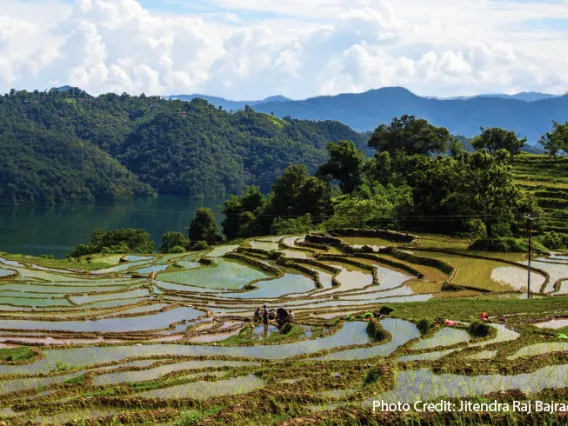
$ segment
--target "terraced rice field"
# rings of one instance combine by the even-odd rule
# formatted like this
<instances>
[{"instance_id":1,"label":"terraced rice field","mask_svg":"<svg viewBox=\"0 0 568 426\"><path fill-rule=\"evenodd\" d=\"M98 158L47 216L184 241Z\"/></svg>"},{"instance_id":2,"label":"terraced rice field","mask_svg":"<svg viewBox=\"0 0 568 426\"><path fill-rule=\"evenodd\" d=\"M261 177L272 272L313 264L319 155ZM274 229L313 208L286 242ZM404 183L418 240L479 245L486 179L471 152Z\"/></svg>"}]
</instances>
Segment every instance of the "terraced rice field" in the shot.
<instances>
[{"instance_id":1,"label":"terraced rice field","mask_svg":"<svg viewBox=\"0 0 568 426\"><path fill-rule=\"evenodd\" d=\"M517 158L514 167L514 175L516 183L536 196L540 207L544 209L548 226L548 230L563 233L568 233L568 159L564 157L554 159L547 157L535 155L522 155Z\"/></svg>"},{"instance_id":2,"label":"terraced rice field","mask_svg":"<svg viewBox=\"0 0 568 426\"><path fill-rule=\"evenodd\" d=\"M30 421L45 424L179 424L284 424L301 420L308 424L381 424L384 419L369 408L375 400L394 401L435 400L441 398L473 398L500 391L521 391L531 398L550 391L559 402L568 396L568 341L559 338L568 314L568 301L560 285L568 279L568 265L562 257L538 259L533 278L543 297L529 301L520 300L527 271L524 259L478 258L460 255L461 242L436 240L432 235L414 244L396 244L398 251L386 250L387 240L351 237L342 241L355 247L372 246L372 253L308 247L303 235L280 238L266 237L237 246L219 246L210 251L178 255L108 256L93 259L99 269L42 266L40 258L0 256L0 418L16 425ZM282 334L273 322L266 328L251 321L254 308L264 305L295 311L296 320L288 334ZM386 305L394 311L378 320L386 339L378 341L368 333L364 314L377 312ZM466 329L482 310L489 312L492 321L487 337L474 337ZM418 321L438 317L461 321L453 327L438 325L423 335L417 328ZM368 382L370 368L378 368L377 376ZM498 323L501 315L505 315L509 324ZM275 403L285 397L286 404ZM183 423L185 417L196 421Z\"/></svg>"}]
</instances>

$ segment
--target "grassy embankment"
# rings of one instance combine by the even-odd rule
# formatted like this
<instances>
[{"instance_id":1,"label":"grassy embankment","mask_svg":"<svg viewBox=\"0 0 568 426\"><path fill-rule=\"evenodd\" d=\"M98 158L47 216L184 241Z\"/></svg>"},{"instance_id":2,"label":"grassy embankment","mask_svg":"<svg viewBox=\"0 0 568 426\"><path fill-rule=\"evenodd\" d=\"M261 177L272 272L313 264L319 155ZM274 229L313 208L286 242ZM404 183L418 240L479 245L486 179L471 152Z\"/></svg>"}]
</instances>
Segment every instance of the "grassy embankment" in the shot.
<instances>
[{"instance_id":1,"label":"grassy embankment","mask_svg":"<svg viewBox=\"0 0 568 426\"><path fill-rule=\"evenodd\" d=\"M33 358L37 354L29 347L17 347L15 348L6 348L0 349L0 361L7 361L12 362L23 361L28 360Z\"/></svg>"}]
</instances>

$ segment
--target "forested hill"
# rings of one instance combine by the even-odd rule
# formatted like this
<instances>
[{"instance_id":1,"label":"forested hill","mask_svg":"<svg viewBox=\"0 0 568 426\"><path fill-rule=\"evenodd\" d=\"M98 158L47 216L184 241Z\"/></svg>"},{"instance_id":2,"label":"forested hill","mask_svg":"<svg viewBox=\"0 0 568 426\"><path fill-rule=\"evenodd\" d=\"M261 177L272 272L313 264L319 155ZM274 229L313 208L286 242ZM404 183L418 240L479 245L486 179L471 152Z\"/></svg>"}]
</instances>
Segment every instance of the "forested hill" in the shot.
<instances>
[{"instance_id":1,"label":"forested hill","mask_svg":"<svg viewBox=\"0 0 568 426\"><path fill-rule=\"evenodd\" d=\"M14 203L55 203L119 198L154 192L187 196L212 196L240 192L247 184L257 184L266 192L284 168L293 163L305 164L312 171L327 158L326 143L345 139L353 140L359 148L366 147L369 138L336 121L317 122L277 118L248 108L235 114L228 113L200 99L191 102L169 101L154 97L107 94L95 98L77 89L62 91L54 89L48 92L11 92L0 99L0 201Z\"/></svg>"}]
</instances>

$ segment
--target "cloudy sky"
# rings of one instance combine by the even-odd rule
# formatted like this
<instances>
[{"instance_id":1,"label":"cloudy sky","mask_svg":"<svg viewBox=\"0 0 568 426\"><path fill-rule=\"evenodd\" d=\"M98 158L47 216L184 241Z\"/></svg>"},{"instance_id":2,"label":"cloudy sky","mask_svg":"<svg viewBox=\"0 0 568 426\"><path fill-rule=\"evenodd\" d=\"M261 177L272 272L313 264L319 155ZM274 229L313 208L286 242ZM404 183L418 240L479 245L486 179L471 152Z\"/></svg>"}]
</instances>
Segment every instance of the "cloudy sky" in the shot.
<instances>
[{"instance_id":1,"label":"cloudy sky","mask_svg":"<svg viewBox=\"0 0 568 426\"><path fill-rule=\"evenodd\" d=\"M240 100L251 100L279 94L296 99L347 92L359 92L387 86L403 86L420 95L451 96L501 92L540 91L559 94L568 92L568 0L0 0L0 93L15 89L43 89L66 84L80 87L93 94L110 92L138 94L179 94L202 93Z\"/></svg>"}]
</instances>

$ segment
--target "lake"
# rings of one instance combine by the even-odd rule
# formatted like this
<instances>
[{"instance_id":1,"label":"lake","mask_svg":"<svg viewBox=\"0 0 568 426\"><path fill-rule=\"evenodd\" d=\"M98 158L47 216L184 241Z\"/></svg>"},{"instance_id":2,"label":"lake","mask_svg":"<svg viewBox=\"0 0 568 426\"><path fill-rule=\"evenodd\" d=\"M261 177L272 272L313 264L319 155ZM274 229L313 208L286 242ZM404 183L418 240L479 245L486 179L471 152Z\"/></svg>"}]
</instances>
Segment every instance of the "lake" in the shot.
<instances>
[{"instance_id":1,"label":"lake","mask_svg":"<svg viewBox=\"0 0 568 426\"><path fill-rule=\"evenodd\" d=\"M190 199L174 196L161 196L157 198L139 198L131 200L108 203L99 203L91 205L27 206L13 206L0 204L0 251L37 255L50 254L63 259L77 244L89 242L91 232L95 229L142 228L151 234L158 248L161 243L161 236L166 231L179 231L185 234L191 220L199 207L208 207L214 211L220 231L223 218L221 207L226 198Z\"/></svg>"}]
</instances>

